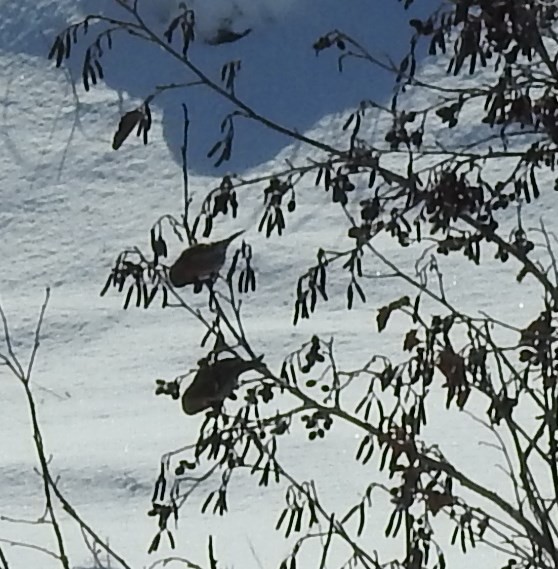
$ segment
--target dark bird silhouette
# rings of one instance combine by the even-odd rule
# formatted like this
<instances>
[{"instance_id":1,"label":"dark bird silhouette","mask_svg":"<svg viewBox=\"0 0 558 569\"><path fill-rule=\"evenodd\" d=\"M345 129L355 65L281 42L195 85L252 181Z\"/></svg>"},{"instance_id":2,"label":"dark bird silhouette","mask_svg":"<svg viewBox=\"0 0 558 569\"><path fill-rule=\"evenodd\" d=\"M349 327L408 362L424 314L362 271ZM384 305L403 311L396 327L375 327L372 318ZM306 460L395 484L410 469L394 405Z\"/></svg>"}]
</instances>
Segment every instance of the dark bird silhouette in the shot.
<instances>
[{"instance_id":1,"label":"dark bird silhouette","mask_svg":"<svg viewBox=\"0 0 558 569\"><path fill-rule=\"evenodd\" d=\"M197 244L185 249L171 267L169 273L169 279L173 286L178 288L193 284L216 277L225 261L227 249L229 245L233 240L244 232L243 230L237 232L225 239L211 243L205 244Z\"/></svg>"},{"instance_id":2,"label":"dark bird silhouette","mask_svg":"<svg viewBox=\"0 0 558 569\"><path fill-rule=\"evenodd\" d=\"M189 415L196 414L211 407L218 408L228 396L234 398L233 392L238 386L238 377L247 371L255 369L261 369L263 356L255 360L249 361L236 357L222 359L210 364L203 360L192 382L182 395L182 406L185 413Z\"/></svg>"},{"instance_id":3,"label":"dark bird silhouette","mask_svg":"<svg viewBox=\"0 0 558 569\"><path fill-rule=\"evenodd\" d=\"M236 32L227 27L219 28L214 36L206 40L206 43L213 46L227 43L231 43L239 40L249 34L252 31L250 27L241 32Z\"/></svg>"}]
</instances>

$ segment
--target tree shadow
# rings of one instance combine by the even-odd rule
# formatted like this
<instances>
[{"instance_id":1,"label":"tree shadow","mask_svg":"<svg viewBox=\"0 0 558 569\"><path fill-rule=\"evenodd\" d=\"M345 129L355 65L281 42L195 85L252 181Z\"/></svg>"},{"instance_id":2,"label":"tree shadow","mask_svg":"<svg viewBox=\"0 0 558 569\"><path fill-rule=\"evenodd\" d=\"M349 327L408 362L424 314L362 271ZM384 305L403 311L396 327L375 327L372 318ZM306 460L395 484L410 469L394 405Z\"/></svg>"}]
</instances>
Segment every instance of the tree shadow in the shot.
<instances>
[{"instance_id":1,"label":"tree shadow","mask_svg":"<svg viewBox=\"0 0 558 569\"><path fill-rule=\"evenodd\" d=\"M405 10L400 2L395 0L299 0L282 13L276 13L271 17L258 17L243 23L252 27L252 32L238 42L212 46L199 41L194 42L189 53L191 60L211 77L219 79L222 65L235 59L242 62L236 86L237 95L257 112L289 128L305 132L325 116L353 108L363 99L371 99L381 103L390 97L394 82L394 75L362 61L349 60L342 73L337 70L337 50L326 51L317 56L312 45L322 35L336 28L356 38L374 54L387 54L397 63L406 52L412 31L408 21L414 17L424 17L440 4L438 0L423 0ZM291 142L286 136L271 131L252 121L242 118L236 121L232 159L216 169L206 153L220 137L220 124L224 116L233 109L230 103L204 86L194 86L183 90L167 92L156 99L154 106L162 115L163 137L178 163L183 138L182 103L188 106L190 119L189 166L195 173L214 175L229 171L241 172L270 160ZM102 57L107 86L136 100L144 98L152 92L154 85L194 80L184 66L157 47L125 35L115 36L113 52ZM28 25L29 9L19 0L11 0L3 5L4 24L0 50L46 57L50 41L67 23L81 14L102 10L106 13L115 13L111 0L93 0L45 2L33 7L35 25ZM78 53L68 62L74 76L81 77L81 58ZM166 24L153 15L152 22L161 32ZM83 40L77 48L81 53L89 41ZM94 38L94 25L87 37Z\"/></svg>"}]
</instances>

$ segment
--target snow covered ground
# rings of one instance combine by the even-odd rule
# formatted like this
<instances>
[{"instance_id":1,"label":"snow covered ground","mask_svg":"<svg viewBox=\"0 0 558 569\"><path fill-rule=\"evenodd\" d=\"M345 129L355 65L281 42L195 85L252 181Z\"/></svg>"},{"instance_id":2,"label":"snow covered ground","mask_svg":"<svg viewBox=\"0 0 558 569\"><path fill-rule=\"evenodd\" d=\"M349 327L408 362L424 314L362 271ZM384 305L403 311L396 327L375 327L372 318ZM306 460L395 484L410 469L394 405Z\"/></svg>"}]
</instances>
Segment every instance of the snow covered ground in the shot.
<instances>
[{"instance_id":1,"label":"snow covered ground","mask_svg":"<svg viewBox=\"0 0 558 569\"><path fill-rule=\"evenodd\" d=\"M146 514L160 455L185 443L195 432L199 419L184 416L176 404L152 396L155 377L171 378L189 368L201 354L199 326L174 309L121 310L122 297L98 297L115 255L127 245L148 243L148 229L161 213L180 213L182 188L179 154L182 132L180 103L187 102L191 115L191 190L197 204L223 171L268 172L282 158L300 153L283 138L249 124L240 129L232 162L216 172L204 156L216 137L225 104L201 89L161 98L154 107L154 125L148 147L132 139L115 153L109 145L121 111L130 109L156 85L176 79L177 68L153 48L119 43L119 59L107 57L107 83L85 94L79 84L75 95L71 82L80 76L75 65L56 71L46 60L49 42L64 23L100 4L92 1L0 0L0 259L0 298L8 315L18 355L26 358L46 285L53 288L33 380L48 452L53 453L52 469L76 509L134 567L144 567L162 555L147 557L146 549L155 527ZM262 113L301 131L312 129L325 139L336 136L342 114L365 96L381 101L389 97L389 77L356 64L338 76L332 56L315 57L311 44L334 26L367 39L372 48L400 56L408 18L397 2L361 0L300 0L237 2L243 12L242 26L253 27L253 32L239 43L215 48L195 43L191 54L201 66L217 72L224 61L240 58L243 63L238 93ZM321 208L330 198L310 186L299 198L297 212L288 219L287 235L266 240L257 233L262 198L252 188L241 195L242 206L237 221L223 221L214 233L220 236L242 227L254 248L259 287L246 308L247 330L258 350L277 360L314 333L338 335L338 344L349 364L370 344L392 353L390 340L401 341L396 329L375 335L376 309L394 298L393 280L377 280L369 288L369 302L361 309L346 313L342 302L324 305L310 321L291 327L294 284L299 273L313 262L318 246L334 247L347 238L342 216L333 208ZM222 519L202 514L192 505L180 523L177 551L203 564L208 534L215 534L217 552L224 566L273 568L288 550L274 530L283 490L262 491L249 479L236 482L229 515ZM38 518L43 506L22 390L5 372L0 373L0 538L53 545L46 528L2 522L2 516ZM494 315L525 324L537 299L526 295L528 284L510 284L509 267L495 264L472 273L466 263L453 260L447 271L450 295L468 310L487 309ZM346 503L365 486L367 472L356 469L349 478L338 457L352 458L353 433L339 429L321 448L301 438L289 441L287 463L310 478L328 473L323 491L330 503ZM443 411L430 428L432 439L443 437L446 453L483 480L495 481L499 470L475 467L481 451L466 441L486 435L466 419L449 429ZM234 11L230 0L216 0L199 6L202 33L211 32L211 22ZM55 562L34 551L9 547L6 552L14 567L50 567ZM73 566L86 567L92 563L77 531L67 529ZM377 246L400 267L410 266L415 252L401 250L384 238ZM165 23L175 2L153 2L147 8L154 23ZM459 568L490 559L483 549L466 557L457 552L449 565ZM507 287L508 294L501 306L492 306L487 285ZM531 209L532 223L552 202L543 199ZM442 67L431 65L425 71L434 78L445 73ZM420 9L427 11L435 2L423 2ZM488 465L498 460L486 454ZM99 8L110 10L108 0Z\"/></svg>"}]
</instances>

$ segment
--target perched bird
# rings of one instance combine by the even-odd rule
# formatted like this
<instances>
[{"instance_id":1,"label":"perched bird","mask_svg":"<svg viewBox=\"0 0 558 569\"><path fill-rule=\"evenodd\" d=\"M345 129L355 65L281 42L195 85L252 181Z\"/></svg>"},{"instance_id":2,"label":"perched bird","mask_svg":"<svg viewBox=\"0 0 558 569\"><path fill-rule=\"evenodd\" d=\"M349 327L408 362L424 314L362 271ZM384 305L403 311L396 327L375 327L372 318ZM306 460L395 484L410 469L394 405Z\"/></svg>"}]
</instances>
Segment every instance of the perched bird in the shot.
<instances>
[{"instance_id":1,"label":"perched bird","mask_svg":"<svg viewBox=\"0 0 558 569\"><path fill-rule=\"evenodd\" d=\"M229 245L233 240L244 232L243 230L237 232L225 239L211 243L205 244L196 244L184 250L171 267L169 273L169 280L174 287L178 288L197 283L217 276L225 261L227 249Z\"/></svg>"},{"instance_id":2,"label":"perched bird","mask_svg":"<svg viewBox=\"0 0 558 569\"><path fill-rule=\"evenodd\" d=\"M218 408L228 396L234 398L233 392L238 386L238 379L240 375L250 370L262 368L263 355L255 360L249 361L236 357L222 359L210 364L203 360L192 382L182 395L182 406L185 413L189 415L196 414L211 407Z\"/></svg>"}]
</instances>

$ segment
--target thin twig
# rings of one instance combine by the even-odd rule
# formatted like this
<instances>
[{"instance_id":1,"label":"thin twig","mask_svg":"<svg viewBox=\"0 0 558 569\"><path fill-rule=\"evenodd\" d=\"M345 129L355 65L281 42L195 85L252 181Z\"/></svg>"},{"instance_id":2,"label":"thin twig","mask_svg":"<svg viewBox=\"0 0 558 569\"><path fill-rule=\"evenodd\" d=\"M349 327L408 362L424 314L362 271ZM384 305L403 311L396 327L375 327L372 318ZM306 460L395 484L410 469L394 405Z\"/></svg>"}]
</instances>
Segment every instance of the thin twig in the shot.
<instances>
[{"instance_id":1,"label":"thin twig","mask_svg":"<svg viewBox=\"0 0 558 569\"><path fill-rule=\"evenodd\" d=\"M9 365L14 367L17 372L16 372L19 377L24 377L24 372L22 367L13 349L13 347L7 319L6 315L3 308L2 304L0 302L0 317L2 321L4 332L4 337L9 357L8 359L5 355L2 359Z\"/></svg>"},{"instance_id":2,"label":"thin twig","mask_svg":"<svg viewBox=\"0 0 558 569\"><path fill-rule=\"evenodd\" d=\"M59 552L59 556L63 569L70 569L69 562L65 550L64 541L61 528L56 517L51 495L50 476L49 468L39 423L34 399L31 390L30 382L31 374L37 351L39 347L41 329L46 309L50 296L50 289L46 288L45 298L40 313L35 333L35 339L26 375L20 378L25 391L32 424L33 436L34 441L41 468L41 475L43 483L43 490L46 502L46 508L50 518L56 539Z\"/></svg>"},{"instance_id":3,"label":"thin twig","mask_svg":"<svg viewBox=\"0 0 558 569\"><path fill-rule=\"evenodd\" d=\"M45 294L45 299L41 308L37 325L36 327L33 346L25 377L25 382L30 382L31 374L34 363L38 349L40 345L40 335L46 309L48 303L50 298L50 288L47 287Z\"/></svg>"},{"instance_id":4,"label":"thin twig","mask_svg":"<svg viewBox=\"0 0 558 569\"><path fill-rule=\"evenodd\" d=\"M186 104L182 104L184 120L183 144L181 148L184 195L184 211L183 224L186 232L189 245L194 245L194 240L189 223L188 217L191 200L189 193L188 164L187 160L189 123L188 109Z\"/></svg>"},{"instance_id":5,"label":"thin twig","mask_svg":"<svg viewBox=\"0 0 558 569\"><path fill-rule=\"evenodd\" d=\"M1 547L0 548L0 555L1 569L9 569L9 565L6 557Z\"/></svg>"},{"instance_id":6,"label":"thin twig","mask_svg":"<svg viewBox=\"0 0 558 569\"><path fill-rule=\"evenodd\" d=\"M3 543L12 547L17 547L25 549L28 549L40 552L62 562L60 556L54 552L44 547L35 544L2 538L0 538L0 543Z\"/></svg>"}]
</instances>

